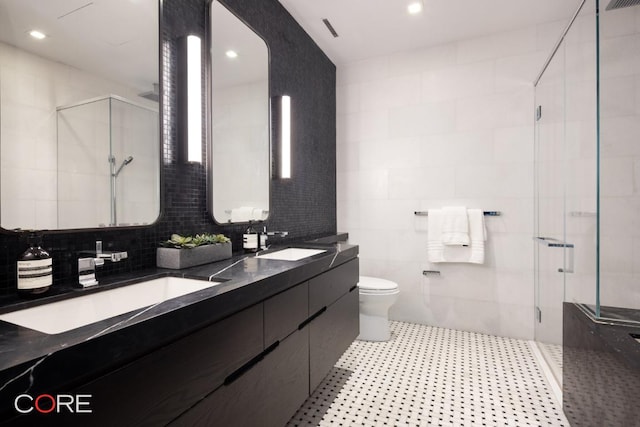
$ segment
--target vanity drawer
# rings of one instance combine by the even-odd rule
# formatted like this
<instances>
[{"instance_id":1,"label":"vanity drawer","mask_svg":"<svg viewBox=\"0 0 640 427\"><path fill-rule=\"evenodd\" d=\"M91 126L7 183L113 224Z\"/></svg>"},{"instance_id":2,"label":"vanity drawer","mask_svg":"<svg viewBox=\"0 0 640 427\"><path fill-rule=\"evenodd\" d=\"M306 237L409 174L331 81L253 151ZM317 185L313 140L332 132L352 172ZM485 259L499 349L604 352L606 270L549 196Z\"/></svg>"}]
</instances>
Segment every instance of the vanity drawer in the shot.
<instances>
[{"instance_id":1,"label":"vanity drawer","mask_svg":"<svg viewBox=\"0 0 640 427\"><path fill-rule=\"evenodd\" d=\"M359 279L359 259L356 258L350 261L311 279L309 282L309 313L312 315L324 307L327 307L336 301L343 295L349 292L352 287L356 285Z\"/></svg>"},{"instance_id":2,"label":"vanity drawer","mask_svg":"<svg viewBox=\"0 0 640 427\"><path fill-rule=\"evenodd\" d=\"M309 370L308 328L303 328L290 335L271 351L266 354L234 381L219 388L171 423L170 427L225 426L241 427L270 426L284 426L308 397Z\"/></svg>"},{"instance_id":3,"label":"vanity drawer","mask_svg":"<svg viewBox=\"0 0 640 427\"><path fill-rule=\"evenodd\" d=\"M160 349L117 370L81 387L77 392L91 394L93 411L98 416L92 417L91 425L125 425L148 426L164 425L221 385L229 375L263 351L263 304L257 304ZM114 393L123 394L116 399Z\"/></svg>"},{"instance_id":4,"label":"vanity drawer","mask_svg":"<svg viewBox=\"0 0 640 427\"><path fill-rule=\"evenodd\" d=\"M264 345L265 349L276 341L283 339L299 328L297 327L309 317L308 304L308 282L304 282L270 298L264 302L264 326L265 330Z\"/></svg>"},{"instance_id":5,"label":"vanity drawer","mask_svg":"<svg viewBox=\"0 0 640 427\"><path fill-rule=\"evenodd\" d=\"M309 324L309 343L310 385L309 394L313 392L331 370L344 352L351 344L359 334L359 293L357 288L344 295L336 302L328 307L328 309Z\"/></svg>"}]
</instances>

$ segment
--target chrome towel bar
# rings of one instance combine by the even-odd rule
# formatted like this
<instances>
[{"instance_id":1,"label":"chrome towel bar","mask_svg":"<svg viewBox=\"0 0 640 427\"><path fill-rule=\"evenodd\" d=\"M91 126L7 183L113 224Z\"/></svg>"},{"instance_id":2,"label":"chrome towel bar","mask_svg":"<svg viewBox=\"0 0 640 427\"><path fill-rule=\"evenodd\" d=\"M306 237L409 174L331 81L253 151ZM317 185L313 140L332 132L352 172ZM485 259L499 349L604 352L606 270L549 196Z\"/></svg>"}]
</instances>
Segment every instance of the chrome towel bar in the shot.
<instances>
[{"instance_id":1,"label":"chrome towel bar","mask_svg":"<svg viewBox=\"0 0 640 427\"><path fill-rule=\"evenodd\" d=\"M501 216L501 212L499 211L485 211L483 212L484 216ZM414 215L421 216L427 216L429 212L425 211L416 211L415 210Z\"/></svg>"}]
</instances>

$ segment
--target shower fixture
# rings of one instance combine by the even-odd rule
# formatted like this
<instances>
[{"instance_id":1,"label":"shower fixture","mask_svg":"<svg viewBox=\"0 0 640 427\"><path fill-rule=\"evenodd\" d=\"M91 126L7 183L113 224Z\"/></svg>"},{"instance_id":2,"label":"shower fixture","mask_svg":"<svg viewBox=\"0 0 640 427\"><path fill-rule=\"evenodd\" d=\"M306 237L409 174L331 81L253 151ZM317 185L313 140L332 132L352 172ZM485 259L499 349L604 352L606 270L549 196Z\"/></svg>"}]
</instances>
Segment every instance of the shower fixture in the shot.
<instances>
[{"instance_id":1,"label":"shower fixture","mask_svg":"<svg viewBox=\"0 0 640 427\"><path fill-rule=\"evenodd\" d=\"M128 156L120 165L116 171L116 158L111 154L108 159L110 166L110 175L111 209L111 215L110 226L117 226L116 198L117 192L116 179L124 167L129 164L133 161L133 156Z\"/></svg>"},{"instance_id":2,"label":"shower fixture","mask_svg":"<svg viewBox=\"0 0 640 427\"><path fill-rule=\"evenodd\" d=\"M133 157L129 155L122 163L115 173L113 171L112 173L114 177L117 177L123 168L127 165L133 161ZM115 158L114 156L110 156L110 160L109 161L113 164L111 165L115 165Z\"/></svg>"}]
</instances>

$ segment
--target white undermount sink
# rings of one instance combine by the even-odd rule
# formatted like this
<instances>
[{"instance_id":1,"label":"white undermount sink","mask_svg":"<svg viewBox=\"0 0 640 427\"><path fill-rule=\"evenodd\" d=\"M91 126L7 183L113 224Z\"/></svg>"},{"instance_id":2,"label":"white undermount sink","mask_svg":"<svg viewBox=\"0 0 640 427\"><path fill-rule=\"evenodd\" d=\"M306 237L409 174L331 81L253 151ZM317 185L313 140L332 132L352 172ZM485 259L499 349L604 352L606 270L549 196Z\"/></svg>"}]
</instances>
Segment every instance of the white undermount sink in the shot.
<instances>
[{"instance_id":1,"label":"white undermount sink","mask_svg":"<svg viewBox=\"0 0 640 427\"><path fill-rule=\"evenodd\" d=\"M326 252L326 250L315 249L297 248L288 248L272 252L262 255L257 255L257 257L263 259L267 259L289 261L296 261L312 256L322 253Z\"/></svg>"},{"instance_id":2,"label":"white undermount sink","mask_svg":"<svg viewBox=\"0 0 640 427\"><path fill-rule=\"evenodd\" d=\"M49 334L55 334L64 332L93 323L156 304L213 286L220 283L172 277L164 277L104 291L20 310L0 315L0 320Z\"/></svg>"}]
</instances>

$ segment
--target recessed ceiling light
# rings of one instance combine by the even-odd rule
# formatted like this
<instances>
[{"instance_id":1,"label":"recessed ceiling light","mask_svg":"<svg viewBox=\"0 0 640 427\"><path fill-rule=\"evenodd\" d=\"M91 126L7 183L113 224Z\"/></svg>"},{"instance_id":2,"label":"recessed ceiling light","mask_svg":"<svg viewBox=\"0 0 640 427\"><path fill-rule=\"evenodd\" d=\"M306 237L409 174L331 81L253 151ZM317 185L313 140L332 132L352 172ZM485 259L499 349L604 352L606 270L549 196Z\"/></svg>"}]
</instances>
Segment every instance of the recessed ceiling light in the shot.
<instances>
[{"instance_id":1,"label":"recessed ceiling light","mask_svg":"<svg viewBox=\"0 0 640 427\"><path fill-rule=\"evenodd\" d=\"M423 7L421 2L415 2L408 5L408 12L413 15L421 12Z\"/></svg>"},{"instance_id":2,"label":"recessed ceiling light","mask_svg":"<svg viewBox=\"0 0 640 427\"><path fill-rule=\"evenodd\" d=\"M235 51L231 50L229 50L226 52L226 56L230 58L237 58L238 56L238 55Z\"/></svg>"},{"instance_id":3,"label":"recessed ceiling light","mask_svg":"<svg viewBox=\"0 0 640 427\"><path fill-rule=\"evenodd\" d=\"M30 36L31 36L36 39L40 40L46 38L46 35L43 33L37 30L33 30L29 32Z\"/></svg>"}]
</instances>

